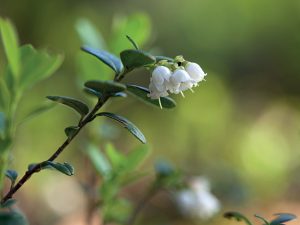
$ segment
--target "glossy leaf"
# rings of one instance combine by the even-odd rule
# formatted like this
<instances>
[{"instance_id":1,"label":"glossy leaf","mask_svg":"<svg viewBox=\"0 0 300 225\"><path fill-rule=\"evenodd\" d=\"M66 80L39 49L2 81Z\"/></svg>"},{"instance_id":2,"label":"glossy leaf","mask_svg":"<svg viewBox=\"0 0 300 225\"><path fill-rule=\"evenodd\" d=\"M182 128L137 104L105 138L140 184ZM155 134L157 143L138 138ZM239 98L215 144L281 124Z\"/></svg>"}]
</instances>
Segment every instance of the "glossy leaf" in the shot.
<instances>
[{"instance_id":1,"label":"glossy leaf","mask_svg":"<svg viewBox=\"0 0 300 225\"><path fill-rule=\"evenodd\" d=\"M79 113L82 117L88 114L89 110L88 106L84 103L80 101L69 97L61 96L47 96L47 98L53 101L63 104L72 108Z\"/></svg>"},{"instance_id":2,"label":"glossy leaf","mask_svg":"<svg viewBox=\"0 0 300 225\"><path fill-rule=\"evenodd\" d=\"M146 139L140 130L131 122L122 116L107 112L104 112L96 114L98 116L105 116L110 118L120 123L131 133L139 140L143 143L146 143Z\"/></svg>"},{"instance_id":3,"label":"glossy leaf","mask_svg":"<svg viewBox=\"0 0 300 225\"><path fill-rule=\"evenodd\" d=\"M102 153L100 149L93 145L89 145L87 149L87 153L92 163L95 168L101 175L105 177L109 175L111 171L111 166L105 155Z\"/></svg>"},{"instance_id":4,"label":"glossy leaf","mask_svg":"<svg viewBox=\"0 0 300 225\"><path fill-rule=\"evenodd\" d=\"M57 162L47 161L45 162L44 162L42 166L44 170L45 169L50 168L55 169L60 172L66 175L70 176L74 175L74 170L73 166L65 162L62 164Z\"/></svg>"},{"instance_id":5,"label":"glossy leaf","mask_svg":"<svg viewBox=\"0 0 300 225\"><path fill-rule=\"evenodd\" d=\"M6 170L5 176L10 179L12 183L16 183L15 182L18 176L18 173L14 170Z\"/></svg>"},{"instance_id":6,"label":"glossy leaf","mask_svg":"<svg viewBox=\"0 0 300 225\"><path fill-rule=\"evenodd\" d=\"M21 88L28 88L32 86L36 83L42 80L47 78L57 70L63 61L63 57L60 55L50 55L44 51L38 51L30 45L25 45L20 48L22 68L20 79L20 84Z\"/></svg>"},{"instance_id":7,"label":"glossy leaf","mask_svg":"<svg viewBox=\"0 0 300 225\"><path fill-rule=\"evenodd\" d=\"M111 68L118 74L120 74L121 73L123 69L123 65L119 58L112 54L106 51L89 47L87 46L83 46L85 47L80 48L84 51L96 57Z\"/></svg>"},{"instance_id":8,"label":"glossy leaf","mask_svg":"<svg viewBox=\"0 0 300 225\"><path fill-rule=\"evenodd\" d=\"M138 50L139 49L137 44L130 36L126 35L126 37L131 43L136 50Z\"/></svg>"},{"instance_id":9,"label":"glossy leaf","mask_svg":"<svg viewBox=\"0 0 300 225\"><path fill-rule=\"evenodd\" d=\"M295 219L298 218L295 215L287 213L276 213L278 214L273 214L277 216L277 218L271 221L270 224L271 225L280 225Z\"/></svg>"},{"instance_id":10,"label":"glossy leaf","mask_svg":"<svg viewBox=\"0 0 300 225\"><path fill-rule=\"evenodd\" d=\"M79 127L77 126L71 126L66 128L65 127L65 131L64 129L66 135L69 139L73 138L73 137L79 129Z\"/></svg>"},{"instance_id":11,"label":"glossy leaf","mask_svg":"<svg viewBox=\"0 0 300 225\"><path fill-rule=\"evenodd\" d=\"M0 31L3 44L6 55L7 58L11 69L14 76L15 77L19 76L21 64L20 66L20 56L18 38L17 33L14 27L10 21L0 18Z\"/></svg>"},{"instance_id":12,"label":"glossy leaf","mask_svg":"<svg viewBox=\"0 0 300 225\"><path fill-rule=\"evenodd\" d=\"M123 64L126 68L128 70L130 70L147 65L155 63L156 61L155 57L148 53L144 51L140 50L128 49L130 50L125 50L120 53L121 60Z\"/></svg>"},{"instance_id":13,"label":"glossy leaf","mask_svg":"<svg viewBox=\"0 0 300 225\"><path fill-rule=\"evenodd\" d=\"M100 93L112 95L112 94L124 91L126 88L126 86L124 84L112 81L100 81L94 80L96 81L88 81L84 84L85 86L86 87L91 89L95 91Z\"/></svg>"},{"instance_id":14,"label":"glossy leaf","mask_svg":"<svg viewBox=\"0 0 300 225\"><path fill-rule=\"evenodd\" d=\"M160 107L159 102L158 100L149 98L147 95L150 93L148 89L140 86L134 85L127 85L127 91L134 96L143 101L150 104ZM176 105L176 103L172 98L168 97L161 97L161 103L163 108L168 108L166 109L174 108Z\"/></svg>"},{"instance_id":15,"label":"glossy leaf","mask_svg":"<svg viewBox=\"0 0 300 225\"><path fill-rule=\"evenodd\" d=\"M8 212L0 212L0 217L1 225L28 225L28 223L25 217L20 213L16 211L10 211Z\"/></svg>"},{"instance_id":16,"label":"glossy leaf","mask_svg":"<svg viewBox=\"0 0 300 225\"><path fill-rule=\"evenodd\" d=\"M102 94L101 93L90 88L86 88L85 86L84 91L88 94L94 96L98 97L96 98L101 98L102 96Z\"/></svg>"},{"instance_id":17,"label":"glossy leaf","mask_svg":"<svg viewBox=\"0 0 300 225\"><path fill-rule=\"evenodd\" d=\"M110 97L123 97L123 98L127 97L127 94L123 92L119 92L114 94Z\"/></svg>"},{"instance_id":18,"label":"glossy leaf","mask_svg":"<svg viewBox=\"0 0 300 225\"><path fill-rule=\"evenodd\" d=\"M238 212L226 212L224 215L225 218L230 219L234 218L235 219L238 221L243 221L248 225L252 225L252 223L242 214Z\"/></svg>"},{"instance_id":19,"label":"glossy leaf","mask_svg":"<svg viewBox=\"0 0 300 225\"><path fill-rule=\"evenodd\" d=\"M8 200L4 202L4 203L0 205L2 209L3 208L9 208L13 206L15 204L16 204L17 201L14 199L8 199ZM0 221L1 223L1 219Z\"/></svg>"}]
</instances>

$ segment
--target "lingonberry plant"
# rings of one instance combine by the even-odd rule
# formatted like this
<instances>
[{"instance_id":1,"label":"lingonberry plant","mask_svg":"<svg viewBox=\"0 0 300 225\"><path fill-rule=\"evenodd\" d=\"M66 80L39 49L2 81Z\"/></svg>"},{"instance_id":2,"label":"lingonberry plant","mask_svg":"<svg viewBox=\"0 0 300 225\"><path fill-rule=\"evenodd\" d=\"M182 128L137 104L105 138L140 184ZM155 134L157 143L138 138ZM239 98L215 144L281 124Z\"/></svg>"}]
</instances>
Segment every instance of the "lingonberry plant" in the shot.
<instances>
[{"instance_id":1,"label":"lingonberry plant","mask_svg":"<svg viewBox=\"0 0 300 225\"><path fill-rule=\"evenodd\" d=\"M140 49L136 42L131 37L127 36L128 41L132 44L132 48L121 51L118 57L110 52L86 45L82 47L83 52L98 59L113 71L113 78L104 80L100 79L89 80L84 82L84 92L96 100L94 105L82 101L68 96L46 96L50 101L64 105L74 110L79 116L78 122L65 128L66 139L48 158L37 163L30 163L24 175L18 180L18 173L14 170L9 169L9 159L18 126L33 116L51 108L54 104L48 104L36 107L20 119L16 116L23 94L39 81L47 78L55 72L61 64L63 59L61 55L50 55L46 52L34 49L31 45L19 45L18 39L15 29L8 20L0 19L0 25L1 37L7 60L3 73L0 78L0 191L1 195L0 208L0 225L24 225L28 224L26 217L16 208L14 196L30 179L33 175L47 169L55 170L69 176L74 175L74 169L72 165L66 162L62 163L57 159L66 149L87 124L104 117L113 120L122 126L142 143L146 144L146 139L140 129L125 117L112 112L102 111L103 106L109 101L113 102L115 98L125 99L127 93L151 105L166 109L174 108L176 104L174 100L167 96L180 93L184 97L184 91L191 90L204 80L206 74L197 63L187 61L181 55L173 58L162 56L156 56ZM86 153L89 157L101 182L98 186L98 194L90 196L88 218L96 208L101 210L102 224L121 224L130 225L134 224L138 214L152 197L160 190L175 190L185 186L182 172L163 161L155 163L155 176L143 197L135 206L119 194L125 186L134 181L138 180L145 174L138 169L149 153L149 149L145 146L134 149L127 154L122 153L111 144L106 145L105 151L99 151L98 147L91 142L87 147ZM203 189L198 181L189 182L193 190L181 192L180 202L192 199L193 204L188 203L189 207L193 209L192 215L198 215L197 210L203 209L203 202L198 199L206 195L214 205L213 212L205 212L203 216L208 217L219 210L219 203L209 192L208 184ZM149 88L140 86L134 83L128 84L122 81L130 73L139 68L144 68L151 73ZM267 225L280 225L296 217L291 214L279 214L277 218L270 222L259 216L255 216L260 219ZM238 212L231 212L224 215L228 218L234 217L238 220L244 220L248 225L252 225L248 219ZM5 188L4 181L5 175L10 181L10 186ZM87 218L88 225L91 220Z\"/></svg>"},{"instance_id":2,"label":"lingonberry plant","mask_svg":"<svg viewBox=\"0 0 300 225\"><path fill-rule=\"evenodd\" d=\"M155 56L145 51L141 50L131 37L127 36L134 48L125 50L120 53L120 58L106 51L87 46L82 47L83 51L96 57L114 71L114 76L112 80L92 80L84 82L84 91L97 99L96 103L91 107L86 103L74 98L65 96L47 96L49 100L62 104L73 109L80 116L77 123L65 129L66 139L54 152L49 158L38 163L31 163L24 175L18 180L18 173L13 170L7 170L10 151L18 123L15 114L24 91L40 80L49 76L58 68L62 61L62 56L50 56L27 45L19 47L17 35L14 28L8 20L1 19L1 35L8 63L4 74L1 78L1 112L0 116L1 140L1 177L5 175L11 182L10 189L1 197L1 206L0 221L4 224L26 224L25 218L13 208L15 201L13 197L33 175L45 169L53 169L69 176L74 174L74 167L67 162L61 163L57 161L58 157L87 124L101 117L106 117L119 123L141 142L145 144L146 139L141 131L130 121L124 117L111 112L100 111L106 102L116 97L126 97L126 92L162 109L175 107L175 101L167 97L168 93L178 93L194 87L205 75L199 66L185 61L182 56L173 59L165 56ZM113 147L109 147L106 152L112 165L106 164L108 168L104 169L105 163L93 159L104 180L101 186L101 208L103 212L104 223L111 222L118 222L126 224L132 224L145 201L159 189L165 187L174 187L178 185L180 179L176 171L167 166L157 166L157 176L146 197L133 211L131 215L126 214L125 218L120 218L120 211L118 216L112 215L117 202L116 196L120 188L134 177L130 177L131 173L140 163L148 151L144 149L138 149L125 156L119 153ZM151 90L134 84L120 83L126 75L132 71L142 67L154 73L149 86ZM163 83L159 77L159 71L162 67L170 73L168 78L162 73ZM50 107L48 105L34 109L30 116ZM3 184L0 192L4 192ZM195 65L191 70L190 65Z\"/></svg>"}]
</instances>

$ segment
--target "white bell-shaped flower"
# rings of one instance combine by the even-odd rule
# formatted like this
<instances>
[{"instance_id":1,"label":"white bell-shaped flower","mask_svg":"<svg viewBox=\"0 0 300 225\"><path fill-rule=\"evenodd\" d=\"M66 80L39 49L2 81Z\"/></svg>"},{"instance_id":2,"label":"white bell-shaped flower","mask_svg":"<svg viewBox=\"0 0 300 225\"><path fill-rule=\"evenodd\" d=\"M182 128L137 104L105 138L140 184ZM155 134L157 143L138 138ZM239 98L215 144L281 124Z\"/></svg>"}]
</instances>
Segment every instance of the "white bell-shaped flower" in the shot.
<instances>
[{"instance_id":1,"label":"white bell-shaped flower","mask_svg":"<svg viewBox=\"0 0 300 225\"><path fill-rule=\"evenodd\" d=\"M205 76L207 75L197 63L189 62L188 62L185 67L185 69L186 71L193 80L195 84L196 84L204 79Z\"/></svg>"},{"instance_id":2,"label":"white bell-shaped flower","mask_svg":"<svg viewBox=\"0 0 300 225\"><path fill-rule=\"evenodd\" d=\"M170 78L170 85L169 89L171 93L173 93L177 94L188 89L191 89L193 86L193 81L187 72L183 69L177 69L172 75Z\"/></svg>"},{"instance_id":3,"label":"white bell-shaped flower","mask_svg":"<svg viewBox=\"0 0 300 225\"><path fill-rule=\"evenodd\" d=\"M153 99L157 99L161 97L164 97L168 95L168 93L167 91L170 85L169 84L169 80L172 73L169 68L168 68L164 66L158 66L153 70L151 79L150 80L149 88L150 94L147 95Z\"/></svg>"}]
</instances>

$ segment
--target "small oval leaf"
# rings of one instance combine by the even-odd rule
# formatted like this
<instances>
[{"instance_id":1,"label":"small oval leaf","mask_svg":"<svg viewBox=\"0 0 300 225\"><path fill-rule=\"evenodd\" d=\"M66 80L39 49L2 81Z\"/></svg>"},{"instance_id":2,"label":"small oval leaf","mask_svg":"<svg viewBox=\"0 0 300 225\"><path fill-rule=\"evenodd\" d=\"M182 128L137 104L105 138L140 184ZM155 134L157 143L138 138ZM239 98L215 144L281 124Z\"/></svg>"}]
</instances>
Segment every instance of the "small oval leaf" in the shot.
<instances>
[{"instance_id":1,"label":"small oval leaf","mask_svg":"<svg viewBox=\"0 0 300 225\"><path fill-rule=\"evenodd\" d=\"M143 143L146 143L146 139L141 131L131 122L122 116L107 112L102 112L95 115L98 116L105 116L115 120L125 126L123 127L125 128L131 133L139 140Z\"/></svg>"},{"instance_id":2,"label":"small oval leaf","mask_svg":"<svg viewBox=\"0 0 300 225\"><path fill-rule=\"evenodd\" d=\"M277 218L276 218L270 222L270 225L281 225L285 223L286 222L293 220L297 218L295 215L287 213L276 213L278 214L273 214L277 216Z\"/></svg>"},{"instance_id":3,"label":"small oval leaf","mask_svg":"<svg viewBox=\"0 0 300 225\"><path fill-rule=\"evenodd\" d=\"M71 165L65 162L63 164L56 162L48 161L43 162L43 166L42 164L43 169L48 169L50 168L55 169L60 172L66 175L70 176L74 175L74 167Z\"/></svg>"},{"instance_id":4,"label":"small oval leaf","mask_svg":"<svg viewBox=\"0 0 300 225\"><path fill-rule=\"evenodd\" d=\"M79 127L77 126L72 126L65 128L65 130L64 130L66 135L69 139L73 138L73 137L77 132L79 129Z\"/></svg>"},{"instance_id":5,"label":"small oval leaf","mask_svg":"<svg viewBox=\"0 0 300 225\"><path fill-rule=\"evenodd\" d=\"M158 107L160 107L159 102L158 100L149 98L147 95L150 93L148 89L140 86L134 85L127 85L127 91L134 96L147 103L149 103ZM172 108L176 107L176 103L172 98L168 97L161 97L161 103L163 108L171 109Z\"/></svg>"},{"instance_id":6,"label":"small oval leaf","mask_svg":"<svg viewBox=\"0 0 300 225\"><path fill-rule=\"evenodd\" d=\"M84 103L80 101L69 97L61 96L47 96L47 98L51 100L68 106L72 108L79 113L82 117L88 114L89 110L88 106Z\"/></svg>"},{"instance_id":7,"label":"small oval leaf","mask_svg":"<svg viewBox=\"0 0 300 225\"><path fill-rule=\"evenodd\" d=\"M96 96L98 98L102 98L102 94L101 93L90 88L86 88L85 86L84 91L90 95Z\"/></svg>"},{"instance_id":8,"label":"small oval leaf","mask_svg":"<svg viewBox=\"0 0 300 225\"><path fill-rule=\"evenodd\" d=\"M126 88L127 87L123 84L118 82L110 81L88 81L83 85L88 88L94 90L95 92L99 92L99 93L112 95L112 94L124 91Z\"/></svg>"},{"instance_id":9,"label":"small oval leaf","mask_svg":"<svg viewBox=\"0 0 300 225\"><path fill-rule=\"evenodd\" d=\"M16 180L18 176L18 173L14 170L6 170L5 176L10 179L13 184Z\"/></svg>"},{"instance_id":10,"label":"small oval leaf","mask_svg":"<svg viewBox=\"0 0 300 225\"><path fill-rule=\"evenodd\" d=\"M150 54L144 51L140 50L128 49L130 50L125 50L120 53L120 55L122 62L126 68L127 70L131 70L135 68L141 67L147 65L152 64L156 62L156 58Z\"/></svg>"},{"instance_id":11,"label":"small oval leaf","mask_svg":"<svg viewBox=\"0 0 300 225\"><path fill-rule=\"evenodd\" d=\"M86 52L96 57L111 68L118 74L120 74L121 73L123 69L123 65L120 59L114 55L106 51L98 49L95 49L87 46L83 46L81 49Z\"/></svg>"}]
</instances>

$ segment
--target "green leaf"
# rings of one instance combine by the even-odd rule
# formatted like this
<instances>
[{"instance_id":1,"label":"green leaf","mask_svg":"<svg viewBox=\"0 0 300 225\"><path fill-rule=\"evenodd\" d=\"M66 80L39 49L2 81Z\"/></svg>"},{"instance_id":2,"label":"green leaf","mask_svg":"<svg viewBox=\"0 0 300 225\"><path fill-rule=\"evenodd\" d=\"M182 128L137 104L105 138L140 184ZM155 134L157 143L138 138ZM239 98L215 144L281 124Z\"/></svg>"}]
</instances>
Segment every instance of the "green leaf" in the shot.
<instances>
[{"instance_id":1,"label":"green leaf","mask_svg":"<svg viewBox=\"0 0 300 225\"><path fill-rule=\"evenodd\" d=\"M87 149L87 153L93 165L97 171L98 172L103 176L106 177L110 174L112 168L109 162L105 156L97 147L93 145L89 145Z\"/></svg>"},{"instance_id":2,"label":"green leaf","mask_svg":"<svg viewBox=\"0 0 300 225\"><path fill-rule=\"evenodd\" d=\"M107 112L102 112L95 115L98 116L105 116L110 118L120 123L131 133L139 140L143 143L146 143L146 140L144 136L140 130L131 122L122 116Z\"/></svg>"},{"instance_id":3,"label":"green leaf","mask_svg":"<svg viewBox=\"0 0 300 225\"><path fill-rule=\"evenodd\" d=\"M20 80L20 87L24 89L31 87L38 82L49 77L51 75L57 70L63 61L63 57L60 55L50 55L44 51L38 51L30 45L25 45L20 48L21 54L22 70Z\"/></svg>"},{"instance_id":4,"label":"green leaf","mask_svg":"<svg viewBox=\"0 0 300 225\"><path fill-rule=\"evenodd\" d=\"M6 201L2 204L1 203L1 208L9 208L13 206L17 201L14 199L9 199ZM1 219L0 221L1 223Z\"/></svg>"},{"instance_id":5,"label":"green leaf","mask_svg":"<svg viewBox=\"0 0 300 225\"><path fill-rule=\"evenodd\" d=\"M120 53L121 60L127 70L131 70L140 67L155 63L156 61L155 57L148 53L144 51L140 50L128 49L130 50L125 50Z\"/></svg>"},{"instance_id":6,"label":"green leaf","mask_svg":"<svg viewBox=\"0 0 300 225\"><path fill-rule=\"evenodd\" d=\"M238 212L226 212L224 215L225 218L230 219L234 218L235 219L238 221L243 221L248 225L252 225L252 223L242 214Z\"/></svg>"},{"instance_id":7,"label":"green leaf","mask_svg":"<svg viewBox=\"0 0 300 225\"><path fill-rule=\"evenodd\" d=\"M102 98L103 95L101 93L90 88L86 88L85 86L84 91L90 95L95 96L98 98Z\"/></svg>"},{"instance_id":8,"label":"green leaf","mask_svg":"<svg viewBox=\"0 0 300 225\"><path fill-rule=\"evenodd\" d=\"M148 89L140 86L134 85L127 85L127 91L131 94L144 102L149 103L158 107L160 107L159 102L157 99L152 99L147 96L150 93ZM167 109L174 108L176 105L176 103L172 98L168 97L162 97L160 98L162 107Z\"/></svg>"},{"instance_id":9,"label":"green leaf","mask_svg":"<svg viewBox=\"0 0 300 225\"><path fill-rule=\"evenodd\" d=\"M113 34L109 41L110 47L114 53L118 53L123 50L131 47L130 43L126 40L125 35L130 35L128 36L134 37L135 42L140 46L143 46L148 40L151 34L151 20L147 14L143 13L135 13L129 16L122 16L118 15L113 18Z\"/></svg>"},{"instance_id":10,"label":"green leaf","mask_svg":"<svg viewBox=\"0 0 300 225\"><path fill-rule=\"evenodd\" d=\"M72 139L75 134L76 134L79 129L79 127L77 126L72 126L65 128L65 131L64 129L66 136L70 139Z\"/></svg>"},{"instance_id":11,"label":"green leaf","mask_svg":"<svg viewBox=\"0 0 300 225\"><path fill-rule=\"evenodd\" d=\"M278 214L273 214L277 216L277 218L276 218L270 222L270 225L281 225L292 220L296 219L297 217L295 215L287 213L276 213Z\"/></svg>"},{"instance_id":12,"label":"green leaf","mask_svg":"<svg viewBox=\"0 0 300 225\"><path fill-rule=\"evenodd\" d=\"M20 54L19 49L18 36L14 26L12 24L9 20L5 20L1 18L0 19L0 28L2 40L4 47L5 52L11 69L14 76L14 77L18 77L20 72L21 67L20 62Z\"/></svg>"},{"instance_id":13,"label":"green leaf","mask_svg":"<svg viewBox=\"0 0 300 225\"><path fill-rule=\"evenodd\" d=\"M7 212L0 212L0 217L1 225L28 225L28 223L26 219L23 214L20 213L16 211L11 211Z\"/></svg>"},{"instance_id":14,"label":"green leaf","mask_svg":"<svg viewBox=\"0 0 300 225\"><path fill-rule=\"evenodd\" d=\"M99 81L93 80L95 81L88 81L84 84L85 86L86 87L91 89L95 91L103 94L107 94L112 95L112 94L124 91L126 88L126 86L124 84L112 81Z\"/></svg>"},{"instance_id":15,"label":"green leaf","mask_svg":"<svg viewBox=\"0 0 300 225\"><path fill-rule=\"evenodd\" d=\"M124 155L117 151L115 147L111 144L107 144L105 150L106 154L112 165L114 169L123 169L123 165L124 165L126 161L126 157Z\"/></svg>"},{"instance_id":16,"label":"green leaf","mask_svg":"<svg viewBox=\"0 0 300 225\"><path fill-rule=\"evenodd\" d=\"M99 49L104 49L105 47L105 42L103 37L101 33L91 21L85 18L81 18L76 22L75 27L77 32L83 44L86 45L92 46Z\"/></svg>"},{"instance_id":17,"label":"green leaf","mask_svg":"<svg viewBox=\"0 0 300 225\"><path fill-rule=\"evenodd\" d=\"M13 184L14 184L18 176L18 173L14 170L6 170L5 176L10 179Z\"/></svg>"},{"instance_id":18,"label":"green leaf","mask_svg":"<svg viewBox=\"0 0 300 225\"><path fill-rule=\"evenodd\" d=\"M112 54L106 51L89 47L87 46L83 46L85 47L80 48L84 51L96 57L111 68L118 74L120 74L121 73L123 69L123 65L119 58Z\"/></svg>"},{"instance_id":19,"label":"green leaf","mask_svg":"<svg viewBox=\"0 0 300 225\"><path fill-rule=\"evenodd\" d=\"M127 97L127 94L123 92L119 92L114 94L110 97L125 97L123 98Z\"/></svg>"},{"instance_id":20,"label":"green leaf","mask_svg":"<svg viewBox=\"0 0 300 225\"><path fill-rule=\"evenodd\" d=\"M47 96L48 99L54 101L68 106L72 108L79 113L82 117L88 114L89 110L88 106L84 103L80 101L69 97L61 96Z\"/></svg>"},{"instance_id":21,"label":"green leaf","mask_svg":"<svg viewBox=\"0 0 300 225\"><path fill-rule=\"evenodd\" d=\"M66 175L70 176L74 175L74 170L73 166L65 162L63 164L56 162L49 161L45 161L42 166L43 170L44 169L50 168L55 169L60 172Z\"/></svg>"},{"instance_id":22,"label":"green leaf","mask_svg":"<svg viewBox=\"0 0 300 225\"><path fill-rule=\"evenodd\" d=\"M2 112L0 112L0 138L4 136L5 130L5 126L6 128L5 123L5 114Z\"/></svg>"},{"instance_id":23,"label":"green leaf","mask_svg":"<svg viewBox=\"0 0 300 225\"><path fill-rule=\"evenodd\" d=\"M131 43L136 50L138 50L139 49L137 44L130 36L126 35L126 37Z\"/></svg>"},{"instance_id":24,"label":"green leaf","mask_svg":"<svg viewBox=\"0 0 300 225\"><path fill-rule=\"evenodd\" d=\"M8 106L10 103L10 92L4 79L1 78L0 81L0 110L4 110L3 111L7 110Z\"/></svg>"},{"instance_id":25,"label":"green leaf","mask_svg":"<svg viewBox=\"0 0 300 225\"><path fill-rule=\"evenodd\" d=\"M145 145L140 146L140 147L133 150L128 154L126 158L127 158L126 163L126 170L128 170L130 171L135 169L142 164L142 163L146 158L149 154L149 148Z\"/></svg>"}]
</instances>

